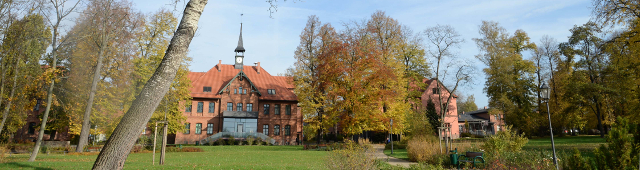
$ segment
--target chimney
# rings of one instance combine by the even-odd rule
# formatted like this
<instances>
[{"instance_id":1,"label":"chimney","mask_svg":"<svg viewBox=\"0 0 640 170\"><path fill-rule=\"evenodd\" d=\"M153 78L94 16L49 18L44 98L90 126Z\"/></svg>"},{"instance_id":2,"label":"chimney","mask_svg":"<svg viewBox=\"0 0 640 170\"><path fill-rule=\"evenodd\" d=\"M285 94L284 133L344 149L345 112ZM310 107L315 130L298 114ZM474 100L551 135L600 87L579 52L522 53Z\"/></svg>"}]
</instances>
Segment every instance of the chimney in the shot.
<instances>
[{"instance_id":1,"label":"chimney","mask_svg":"<svg viewBox=\"0 0 640 170\"><path fill-rule=\"evenodd\" d=\"M221 72L221 60L219 60L219 62L217 66L219 72Z\"/></svg>"},{"instance_id":2,"label":"chimney","mask_svg":"<svg viewBox=\"0 0 640 170\"><path fill-rule=\"evenodd\" d=\"M257 73L260 74L260 70L261 66L260 67L260 62L257 62Z\"/></svg>"}]
</instances>

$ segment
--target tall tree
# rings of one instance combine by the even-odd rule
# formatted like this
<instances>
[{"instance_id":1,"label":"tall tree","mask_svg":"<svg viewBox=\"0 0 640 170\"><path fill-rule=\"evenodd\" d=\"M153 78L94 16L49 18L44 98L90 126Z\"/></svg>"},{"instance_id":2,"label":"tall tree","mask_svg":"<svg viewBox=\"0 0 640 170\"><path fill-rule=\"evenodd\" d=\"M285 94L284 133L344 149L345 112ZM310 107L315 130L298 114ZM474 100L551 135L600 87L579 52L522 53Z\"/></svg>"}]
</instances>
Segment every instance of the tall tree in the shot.
<instances>
[{"instance_id":1,"label":"tall tree","mask_svg":"<svg viewBox=\"0 0 640 170\"><path fill-rule=\"evenodd\" d=\"M138 34L137 43L139 51L139 55L133 59L134 70L132 74L134 92L131 94L132 102L135 98L134 94L139 94L145 84L152 75L154 70L161 62L170 39L177 25L177 20L169 10L161 9L149 17L142 29ZM190 57L185 57L169 90L158 107L155 111L148 125L152 126L153 122L165 120L165 114L169 122L168 131L169 134L174 134L180 130L184 129L184 125L182 122L187 119L183 114L183 107L179 103L190 100L190 91L191 83L187 76L189 72L188 67L188 61L190 61Z\"/></svg>"},{"instance_id":2,"label":"tall tree","mask_svg":"<svg viewBox=\"0 0 640 170\"><path fill-rule=\"evenodd\" d=\"M184 11L182 19L166 51L163 59L151 78L147 82L122 119L98 156L93 166L93 169L122 169L129 153L134 144L137 137L148 121L173 82L177 72L186 55L190 43L197 29L197 24L201 14L208 0L192 0L187 3Z\"/></svg>"},{"instance_id":3,"label":"tall tree","mask_svg":"<svg viewBox=\"0 0 640 170\"><path fill-rule=\"evenodd\" d=\"M322 77L327 75L320 72L321 67L330 67L323 63L324 61L319 58L322 54L327 52L328 46L337 38L337 34L334 29L330 24L322 24L317 16L313 15L309 17L305 27L300 36L300 44L297 48L294 56L296 60L294 67L287 70L287 74L294 78L293 82L296 87L293 92L298 96L304 117L306 121L311 125L306 128L312 128L317 137L318 142L320 142L322 133L326 128L331 127L329 121L323 121L325 106L326 102L331 101L326 99L326 92L325 83L322 82Z\"/></svg>"},{"instance_id":4,"label":"tall tree","mask_svg":"<svg viewBox=\"0 0 640 170\"><path fill-rule=\"evenodd\" d=\"M17 110L24 111L25 109L12 104L12 102L19 100L33 100L31 99L26 99L22 96L18 96L17 94L35 83L29 83L28 80L34 81L34 78L41 74L40 65L38 64L48 45L51 34L49 28L45 26L42 15L36 14L30 14L11 24L3 41L2 47L3 57L2 55L3 66L10 70L6 70L9 75L13 77L11 89L8 99L3 112L3 119L0 125L0 131L4 126L9 112L12 107Z\"/></svg>"},{"instance_id":5,"label":"tall tree","mask_svg":"<svg viewBox=\"0 0 640 170\"><path fill-rule=\"evenodd\" d=\"M52 104L53 93L53 89L55 84L56 76L59 72L56 71L58 67L57 66L58 59L57 57L59 46L58 42L64 43L67 39L59 40L58 38L59 32L59 28L63 20L76 8L80 1L77 1L71 8L65 9L65 5L67 2L67 0L51 0L51 6L54 11L55 15L53 22L50 20L48 20L53 33L52 34L51 44L52 50L50 56L52 57L49 61L50 66L51 66L47 72L51 74L51 79L47 93L47 99L45 111L42 117L42 121L39 132L37 141L32 153L30 156L29 161L35 161L41 145L44 132ZM52 136L56 136L53 133Z\"/></svg>"},{"instance_id":6,"label":"tall tree","mask_svg":"<svg viewBox=\"0 0 640 170\"><path fill-rule=\"evenodd\" d=\"M438 25L433 27L427 28L424 32L426 36L426 45L429 47L427 51L428 55L433 62L434 73L435 77L436 89L434 92L437 96L437 100L435 101L436 107L439 117L439 127L450 127L455 125L448 124L447 126L445 118L451 113L449 112L458 113L450 109L457 109L451 106L456 103L454 101L456 91L460 86L464 86L472 81L474 68L469 64L456 59L457 55L455 49L459 47L464 41L453 27L446 25ZM441 139L446 138L447 133L443 133L438 130L438 135ZM446 142L444 146L448 146Z\"/></svg>"},{"instance_id":7,"label":"tall tree","mask_svg":"<svg viewBox=\"0 0 640 170\"><path fill-rule=\"evenodd\" d=\"M127 66L128 58L125 50L116 48L116 50L110 50L110 47L122 45L118 47L126 47L126 45L132 38L123 38L132 36L137 23L136 14L132 12L130 8L131 4L125 1L105 0L92 0L86 8L82 19L86 22L89 28L85 27L90 40L94 46L96 59L95 69L93 72L93 76L89 93L83 117L82 129L80 133L78 145L75 152L82 152L84 147L87 143L91 127L91 114L98 85L101 80L110 77L116 79L120 79L125 78L127 74L122 74L117 72L128 70ZM117 93L126 88L122 88L124 84L119 84L120 82L114 81L110 84L103 84L102 88L108 86L119 87L108 91L100 91L107 95L113 96L112 99L119 100L120 106L108 102L103 105L112 105L112 110L117 110L117 108L123 108L124 101L118 97ZM104 73L108 76L101 76L103 67L107 68ZM98 121L102 123L107 121ZM100 101L105 102L105 100Z\"/></svg>"},{"instance_id":8,"label":"tall tree","mask_svg":"<svg viewBox=\"0 0 640 170\"><path fill-rule=\"evenodd\" d=\"M483 70L487 76L484 90L487 94L489 98L490 114L504 114L505 122L514 125L515 128L530 135L538 125L540 117L533 114L533 110L534 92L537 88L534 82L535 65L530 61L522 59L522 52L536 47L534 43L529 42L529 38L525 32L521 30L517 30L513 36L510 36L503 27L499 26L498 22L483 21L479 32L482 38L473 38L481 52L476 57L489 67Z\"/></svg>"},{"instance_id":9,"label":"tall tree","mask_svg":"<svg viewBox=\"0 0 640 170\"><path fill-rule=\"evenodd\" d=\"M577 100L574 100L576 104L587 106L589 106L591 111L595 114L600 132L601 137L604 138L605 130L603 126L604 114L603 105L605 101L605 93L610 93L610 89L606 88L604 84L605 75L604 74L607 58L601 51L604 41L597 36L600 31L599 27L593 22L589 22L581 26L576 26L570 30L572 34L567 42L561 44L563 56L564 55L570 60L578 59L574 66L574 71L572 74L573 83L576 91L575 95L581 97Z\"/></svg>"}]
</instances>

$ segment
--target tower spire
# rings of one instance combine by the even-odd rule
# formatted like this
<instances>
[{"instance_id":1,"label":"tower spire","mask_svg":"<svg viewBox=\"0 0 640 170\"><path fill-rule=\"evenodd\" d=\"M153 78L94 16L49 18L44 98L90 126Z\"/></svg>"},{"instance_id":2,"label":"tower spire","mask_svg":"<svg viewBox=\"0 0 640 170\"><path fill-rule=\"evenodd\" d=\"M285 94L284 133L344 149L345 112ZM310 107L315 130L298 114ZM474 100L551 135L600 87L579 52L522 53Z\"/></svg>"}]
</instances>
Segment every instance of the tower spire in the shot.
<instances>
[{"instance_id":1,"label":"tower spire","mask_svg":"<svg viewBox=\"0 0 640 170\"><path fill-rule=\"evenodd\" d=\"M242 31L242 22L241 24L240 33L238 43L238 45L235 50L236 53L241 52L243 52L244 54L245 50L243 47Z\"/></svg>"}]
</instances>

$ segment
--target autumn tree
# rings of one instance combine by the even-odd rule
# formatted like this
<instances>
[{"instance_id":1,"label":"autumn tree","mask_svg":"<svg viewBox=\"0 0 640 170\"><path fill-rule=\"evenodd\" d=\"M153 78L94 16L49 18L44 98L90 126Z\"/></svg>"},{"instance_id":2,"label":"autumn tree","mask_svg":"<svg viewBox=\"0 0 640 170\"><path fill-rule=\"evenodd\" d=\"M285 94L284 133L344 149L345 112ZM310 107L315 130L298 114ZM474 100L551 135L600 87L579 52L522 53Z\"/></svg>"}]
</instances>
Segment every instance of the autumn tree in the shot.
<instances>
[{"instance_id":1,"label":"autumn tree","mask_svg":"<svg viewBox=\"0 0 640 170\"><path fill-rule=\"evenodd\" d=\"M95 66L93 66L90 90L84 111L82 127L79 138L79 142L76 151L81 153L83 148L87 143L90 132L92 119L98 119L93 123L102 122L108 122L118 115L115 113L122 112L127 108L125 98L118 96L127 96L128 76L132 66L128 64L135 53L133 49L133 36L139 24L139 14L133 12L130 8L131 4L125 1L103 0L92 0L88 5L80 19L83 23L78 25L83 29L82 34L86 36L84 44L87 56L96 57L88 61L95 61ZM97 104L103 107L98 111L100 114L108 113L113 115L108 115L96 117L91 117L96 94L103 100L99 100ZM107 127L105 123L100 127ZM99 87L105 90L98 90Z\"/></svg>"},{"instance_id":2,"label":"autumn tree","mask_svg":"<svg viewBox=\"0 0 640 170\"><path fill-rule=\"evenodd\" d=\"M169 10L161 9L149 17L138 34L137 43L139 54L133 60L134 70L131 75L133 80L133 93L131 93L131 102L136 98L135 94L139 94L145 84L152 75L154 70L161 62L170 39L177 25L177 20ZM149 126L152 126L154 121L161 121L165 119L169 121L168 134L174 134L185 127L182 122L187 119L183 114L183 108L179 102L190 101L190 90L191 82L187 76L189 72L187 63L191 60L190 57L185 57L169 90L156 110L150 120Z\"/></svg>"},{"instance_id":3,"label":"autumn tree","mask_svg":"<svg viewBox=\"0 0 640 170\"><path fill-rule=\"evenodd\" d=\"M326 86L322 81L326 75L320 72L321 67L331 67L323 63L324 61L320 59L320 55L327 52L329 47L333 41L337 41L337 34L334 29L330 24L322 24L317 16L313 15L309 17L305 27L300 36L300 44L296 49L294 57L296 60L293 67L287 70L287 74L294 78L293 82L295 86L294 92L299 99L299 104L302 109L304 120L311 126L305 126L313 130L304 131L316 134L316 139L320 142L322 132L332 125L329 121L323 121L325 106L330 100L326 100ZM315 136L310 134L306 133L310 137Z\"/></svg>"},{"instance_id":4,"label":"autumn tree","mask_svg":"<svg viewBox=\"0 0 640 170\"><path fill-rule=\"evenodd\" d=\"M208 1L206 0L190 0L185 8L182 19L168 47L162 61L154 73L142 89L116 128L98 156L93 166L93 169L122 169L127 157L131 150L141 130L143 130L155 110L170 87L186 55L190 43L197 29L197 23L204 8Z\"/></svg>"},{"instance_id":5,"label":"autumn tree","mask_svg":"<svg viewBox=\"0 0 640 170\"><path fill-rule=\"evenodd\" d=\"M479 31L481 38L473 38L481 52L475 57L489 67L483 70L487 76L484 90L487 94L489 98L490 114L504 114L506 123L514 125L514 128L531 135L538 125L541 120L541 116L533 113L534 103L534 92L538 89L534 82L535 66L533 62L522 59L522 51L535 49L535 44L531 43L526 33L521 30L517 30L513 35L509 35L503 27L499 26L497 22L483 21Z\"/></svg>"},{"instance_id":6,"label":"autumn tree","mask_svg":"<svg viewBox=\"0 0 640 170\"><path fill-rule=\"evenodd\" d=\"M26 97L26 94L39 90L36 79L42 72L39 62L47 47L51 36L50 29L44 24L43 17L38 14L29 14L20 20L13 22L7 31L1 47L2 54L1 58L3 70L3 77L12 77L11 84L5 88L12 90L7 97L7 103L4 105L2 122L0 125L0 131L4 126L8 118L11 109L15 109L13 113L20 115L13 118L13 125L22 126L19 122L24 122L26 116L20 113L32 109L35 104L35 100L40 97L38 94ZM5 84L2 84L4 90Z\"/></svg>"},{"instance_id":7,"label":"autumn tree","mask_svg":"<svg viewBox=\"0 0 640 170\"><path fill-rule=\"evenodd\" d=\"M600 32L599 28L594 22L589 22L581 26L576 26L570 30L572 34L567 42L561 44L562 50L562 54L572 61L577 60L573 67L572 79L573 93L573 101L575 105L579 105L588 106L590 111L596 116L601 137L604 138L604 130L603 123L605 111L603 106L605 101L605 93L609 93L610 89L604 86L606 76L605 75L607 56L602 53L601 46L605 42L596 35Z\"/></svg>"},{"instance_id":8,"label":"autumn tree","mask_svg":"<svg viewBox=\"0 0 640 170\"><path fill-rule=\"evenodd\" d=\"M80 1L78 1L69 8L65 10L65 6L68 0L52 0L50 6L55 12L55 16L53 21L48 18L48 22L52 29L51 50L50 58L44 59L48 61L50 67L48 68L44 77L52 79L49 83L49 87L47 91L47 97L45 111L42 115L42 122L40 125L40 130L36 144L30 157L29 161L34 161L39 151L42 140L42 135L44 134L44 130L48 128L46 125L48 120L50 111L52 106L53 94L53 89L55 85L56 77L61 74L58 69L57 65L58 61L57 54L58 56L58 50L60 47L59 42L62 43L68 39L58 39L60 26L63 19L69 15L76 8ZM52 140L55 136L56 129L64 128L65 125L68 125L68 117L64 116L60 116L56 115L57 119L54 128L49 128L53 130L51 135ZM65 112L62 110L58 110L58 112Z\"/></svg>"},{"instance_id":9,"label":"autumn tree","mask_svg":"<svg viewBox=\"0 0 640 170\"><path fill-rule=\"evenodd\" d=\"M466 97L462 95L458 94L458 97L456 101L457 103L458 114L461 114L473 111L475 111L479 109L475 102L475 99L474 95L469 95L471 96Z\"/></svg>"}]
</instances>

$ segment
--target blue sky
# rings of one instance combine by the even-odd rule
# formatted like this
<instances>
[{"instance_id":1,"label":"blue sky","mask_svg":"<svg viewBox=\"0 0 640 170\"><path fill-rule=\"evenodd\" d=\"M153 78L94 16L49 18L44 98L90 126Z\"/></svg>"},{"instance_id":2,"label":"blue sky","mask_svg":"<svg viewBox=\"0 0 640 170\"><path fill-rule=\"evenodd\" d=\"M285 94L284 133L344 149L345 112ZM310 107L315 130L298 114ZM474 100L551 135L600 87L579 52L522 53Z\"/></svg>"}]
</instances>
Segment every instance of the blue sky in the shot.
<instances>
[{"instance_id":1,"label":"blue sky","mask_svg":"<svg viewBox=\"0 0 640 170\"><path fill-rule=\"evenodd\" d=\"M278 10L270 19L268 11L269 4L262 0L225 0L221 1L209 1L201 17L198 30L191 44L188 56L194 58L189 70L201 72L209 70L221 60L223 64L232 64L234 60L234 50L237 45L240 23L242 18L245 55L245 65L251 65L255 62L261 62L261 66L272 75L278 75L294 64L294 52L299 43L299 36L305 26L308 16L317 15L322 23L330 23L340 31L343 22L358 21L365 19L378 10L384 11L388 15L416 32L438 25L452 25L465 41L457 51L458 57L475 64L478 71L474 83L459 90L464 96L475 95L477 107L488 106L488 99L483 91L486 78L481 69L487 67L474 57L479 52L472 38L479 38L478 27L483 20L499 22L510 34L520 28L528 33L532 41L537 43L543 35L548 35L563 43L570 34L569 30L575 25L582 25L591 18L591 1L587 0L472 0L449 0L445 1L411 0L396 0L392 1L374 0L356 0L352 1L340 0L312 0L279 2ZM133 6L144 13L152 13L161 8L174 9L169 3L174 0L135 0ZM178 5L176 14L181 15L185 0ZM241 19L240 13L245 14ZM527 52L525 58L529 57Z\"/></svg>"}]
</instances>

